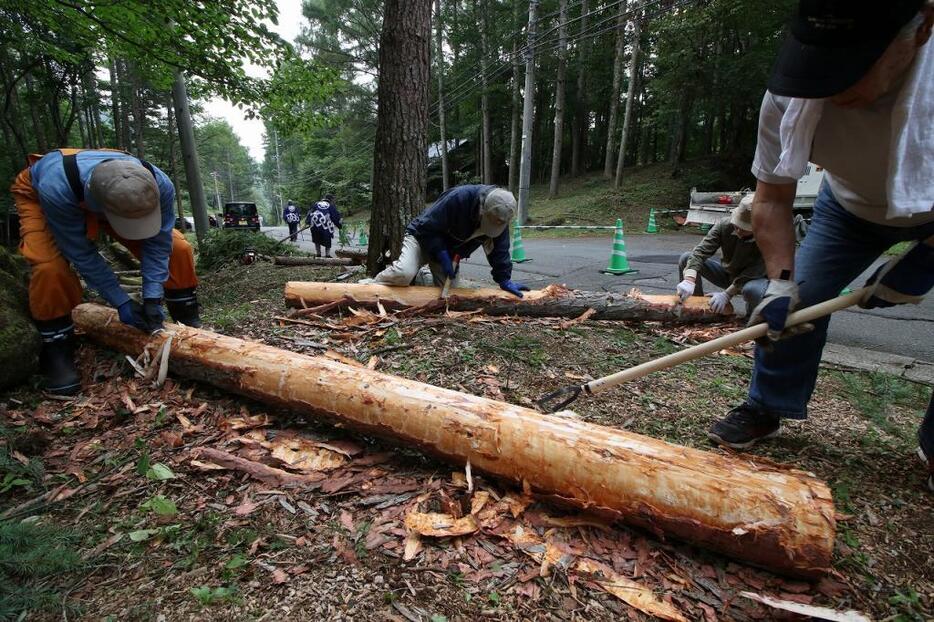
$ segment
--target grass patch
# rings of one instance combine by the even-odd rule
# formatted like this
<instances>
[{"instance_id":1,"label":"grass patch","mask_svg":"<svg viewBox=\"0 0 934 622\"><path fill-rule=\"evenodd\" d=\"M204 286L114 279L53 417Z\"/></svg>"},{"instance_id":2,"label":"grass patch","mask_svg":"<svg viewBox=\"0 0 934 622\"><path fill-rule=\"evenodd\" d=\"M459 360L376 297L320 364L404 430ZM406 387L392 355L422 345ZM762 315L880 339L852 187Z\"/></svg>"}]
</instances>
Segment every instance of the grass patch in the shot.
<instances>
[{"instance_id":1,"label":"grass patch","mask_svg":"<svg viewBox=\"0 0 934 622\"><path fill-rule=\"evenodd\" d=\"M17 522L0 522L0 620L24 619L31 612L47 612L52 610L73 609L63 602L60 586L62 579L84 568L85 563L77 551L79 539L75 533L56 526L40 524L30 521Z\"/></svg>"},{"instance_id":2,"label":"grass patch","mask_svg":"<svg viewBox=\"0 0 934 622\"><path fill-rule=\"evenodd\" d=\"M927 389L919 385L892 375L880 373L839 373L843 395L856 409L864 417L882 431L894 437L907 442L913 442L915 426L900 425L892 417L892 409L896 406L919 409L923 409L925 402Z\"/></svg>"}]
</instances>

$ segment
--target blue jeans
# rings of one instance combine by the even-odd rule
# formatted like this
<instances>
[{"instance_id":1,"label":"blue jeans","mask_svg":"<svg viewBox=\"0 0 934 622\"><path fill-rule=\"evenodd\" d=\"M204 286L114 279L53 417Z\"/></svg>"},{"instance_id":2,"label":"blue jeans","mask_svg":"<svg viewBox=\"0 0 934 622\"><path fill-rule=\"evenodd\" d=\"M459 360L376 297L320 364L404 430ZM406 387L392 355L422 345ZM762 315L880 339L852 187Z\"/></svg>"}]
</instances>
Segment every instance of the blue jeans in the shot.
<instances>
[{"instance_id":1,"label":"blue jeans","mask_svg":"<svg viewBox=\"0 0 934 622\"><path fill-rule=\"evenodd\" d=\"M825 181L815 202L811 224L795 258L795 276L799 285L800 309L832 298L864 271L886 250L897 242L925 239L934 234L934 223L910 227L894 227L870 223L847 212L837 201ZM806 407L815 387L822 350L825 343L830 317L814 320L814 331L774 343L771 352L757 346L748 400L750 405L786 418L806 419ZM934 442L934 395L921 431Z\"/></svg>"}]
</instances>

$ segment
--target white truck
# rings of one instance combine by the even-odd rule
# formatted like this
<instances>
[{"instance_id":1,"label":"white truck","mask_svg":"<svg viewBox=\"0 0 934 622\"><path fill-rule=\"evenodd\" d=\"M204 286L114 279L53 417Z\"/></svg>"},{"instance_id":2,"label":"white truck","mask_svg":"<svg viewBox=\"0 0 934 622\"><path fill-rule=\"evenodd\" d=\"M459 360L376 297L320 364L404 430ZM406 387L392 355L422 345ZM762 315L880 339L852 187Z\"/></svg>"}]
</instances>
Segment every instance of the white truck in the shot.
<instances>
[{"instance_id":1,"label":"white truck","mask_svg":"<svg viewBox=\"0 0 934 622\"><path fill-rule=\"evenodd\" d=\"M690 194L690 202L687 216L683 224L713 225L728 215L744 196L753 191L749 189L727 192L699 192L693 187ZM810 214L824 175L824 170L813 163L809 163L805 175L798 181L796 194L793 208L795 214L807 218Z\"/></svg>"}]
</instances>

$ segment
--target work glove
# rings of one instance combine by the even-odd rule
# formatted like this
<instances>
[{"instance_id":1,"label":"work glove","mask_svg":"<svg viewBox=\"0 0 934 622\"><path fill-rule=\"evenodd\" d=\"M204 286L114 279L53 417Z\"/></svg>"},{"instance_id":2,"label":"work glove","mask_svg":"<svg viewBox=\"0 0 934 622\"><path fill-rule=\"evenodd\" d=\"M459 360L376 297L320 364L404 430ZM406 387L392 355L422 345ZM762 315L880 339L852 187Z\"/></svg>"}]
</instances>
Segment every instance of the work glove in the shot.
<instances>
[{"instance_id":1,"label":"work glove","mask_svg":"<svg viewBox=\"0 0 934 622\"><path fill-rule=\"evenodd\" d=\"M446 249L438 252L437 255L437 259L446 277L453 279L456 277L456 271L450 255Z\"/></svg>"},{"instance_id":2,"label":"work glove","mask_svg":"<svg viewBox=\"0 0 934 622\"><path fill-rule=\"evenodd\" d=\"M713 293L709 302L710 308L718 314L724 314L727 310L727 308L730 303L732 297L724 291Z\"/></svg>"},{"instance_id":3,"label":"work glove","mask_svg":"<svg viewBox=\"0 0 934 622\"><path fill-rule=\"evenodd\" d=\"M695 291L696 283L693 281L686 279L678 283L676 290L677 294L682 302L686 301Z\"/></svg>"},{"instance_id":4,"label":"work glove","mask_svg":"<svg viewBox=\"0 0 934 622\"><path fill-rule=\"evenodd\" d=\"M764 322L768 325L767 336L756 341L759 345L767 348L771 347L772 342L814 329L812 324L802 324L786 329L787 318L795 309L800 301L797 284L793 281L781 279L771 279L761 301L752 311L749 316L748 327Z\"/></svg>"},{"instance_id":5,"label":"work glove","mask_svg":"<svg viewBox=\"0 0 934 622\"><path fill-rule=\"evenodd\" d=\"M165 315L161 298L149 299L144 299L142 307L142 318L144 326L142 330L153 333L164 329L164 323Z\"/></svg>"},{"instance_id":6,"label":"work glove","mask_svg":"<svg viewBox=\"0 0 934 622\"><path fill-rule=\"evenodd\" d=\"M143 315L143 309L142 305L134 300L130 299L120 305L117 310L120 321L125 324L141 330L144 328Z\"/></svg>"},{"instance_id":7,"label":"work glove","mask_svg":"<svg viewBox=\"0 0 934 622\"><path fill-rule=\"evenodd\" d=\"M917 242L901 255L880 266L868 280L865 285L869 289L858 305L863 308L891 307L895 305L909 303L916 304L920 303L924 295L934 287L934 247L924 242Z\"/></svg>"},{"instance_id":8,"label":"work glove","mask_svg":"<svg viewBox=\"0 0 934 622\"><path fill-rule=\"evenodd\" d=\"M508 279L499 283L500 288L505 291L509 292L520 298L523 297L522 291L530 291L529 287Z\"/></svg>"}]
</instances>

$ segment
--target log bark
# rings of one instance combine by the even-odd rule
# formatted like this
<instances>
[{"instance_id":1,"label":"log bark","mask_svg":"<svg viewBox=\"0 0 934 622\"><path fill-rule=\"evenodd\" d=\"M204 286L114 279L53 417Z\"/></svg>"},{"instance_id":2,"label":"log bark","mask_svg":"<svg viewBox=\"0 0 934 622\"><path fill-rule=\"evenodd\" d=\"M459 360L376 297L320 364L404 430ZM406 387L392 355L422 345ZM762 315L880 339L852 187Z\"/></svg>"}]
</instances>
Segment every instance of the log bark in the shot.
<instances>
[{"instance_id":1,"label":"log bark","mask_svg":"<svg viewBox=\"0 0 934 622\"><path fill-rule=\"evenodd\" d=\"M357 249L339 248L334 251L336 257L341 258L348 258L352 260L355 265L362 265L366 263L367 257L367 249Z\"/></svg>"},{"instance_id":2,"label":"log bark","mask_svg":"<svg viewBox=\"0 0 934 622\"><path fill-rule=\"evenodd\" d=\"M347 266L359 263L350 258L334 257L315 257L293 256L277 256L273 258L274 265L289 266L307 266L311 265L330 266Z\"/></svg>"},{"instance_id":3,"label":"log bark","mask_svg":"<svg viewBox=\"0 0 934 622\"><path fill-rule=\"evenodd\" d=\"M572 290L555 285L525 293L522 300L497 288L454 288L446 300L440 300L440 287L396 287L374 284L309 282L291 281L285 285L285 301L287 306L300 308L320 305L341 300L347 301L341 306L376 306L378 300L386 308L424 307L436 303L438 311L448 309L462 311L482 310L489 315L514 315L540 317L577 317L590 309L596 310L591 319L620 320L651 320L689 323L722 321L727 318L711 310L705 297L693 297L681 306L676 305L676 296L610 293Z\"/></svg>"},{"instance_id":4,"label":"log bark","mask_svg":"<svg viewBox=\"0 0 934 622\"><path fill-rule=\"evenodd\" d=\"M834 507L828 485L807 473L772 463L758 463L745 456L711 453L668 443L629 432L586 423L575 417L544 415L533 410L343 364L323 357L312 357L180 325L168 325L173 334L169 368L174 372L263 402L311 415L327 416L348 427L376 436L387 437L463 466L468 460L472 467L510 481L527 483L534 492L704 546L747 562L792 575L815 577L826 571L830 563L835 531ZM111 308L83 303L72 314L78 328L95 342L136 356L146 347L161 347L166 335L150 336L120 323Z\"/></svg>"}]
</instances>

